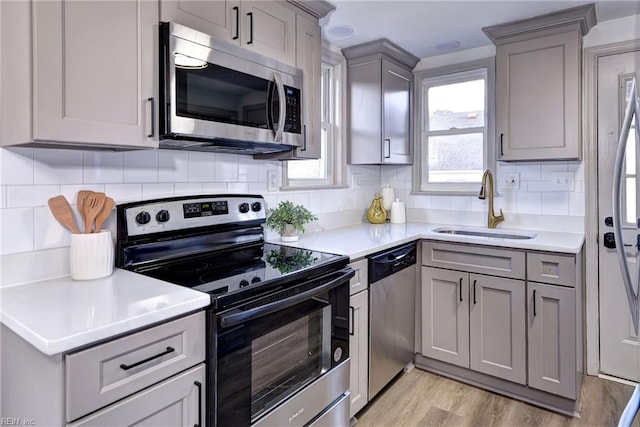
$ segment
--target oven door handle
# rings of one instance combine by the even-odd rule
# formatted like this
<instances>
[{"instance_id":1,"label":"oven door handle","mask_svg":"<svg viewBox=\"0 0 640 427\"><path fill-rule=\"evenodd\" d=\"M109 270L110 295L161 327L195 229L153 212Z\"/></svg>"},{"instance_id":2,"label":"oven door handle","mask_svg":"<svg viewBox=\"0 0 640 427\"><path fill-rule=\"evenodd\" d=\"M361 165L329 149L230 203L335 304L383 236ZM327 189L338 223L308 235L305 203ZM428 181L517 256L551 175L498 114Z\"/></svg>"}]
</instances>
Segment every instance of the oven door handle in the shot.
<instances>
[{"instance_id":1,"label":"oven door handle","mask_svg":"<svg viewBox=\"0 0 640 427\"><path fill-rule=\"evenodd\" d=\"M261 317L291 307L315 296L329 291L341 285L355 275L355 271L349 267L339 271L340 275L336 278L320 286L285 299L247 310L243 312L224 315L219 318L220 327L225 328L229 327Z\"/></svg>"}]
</instances>

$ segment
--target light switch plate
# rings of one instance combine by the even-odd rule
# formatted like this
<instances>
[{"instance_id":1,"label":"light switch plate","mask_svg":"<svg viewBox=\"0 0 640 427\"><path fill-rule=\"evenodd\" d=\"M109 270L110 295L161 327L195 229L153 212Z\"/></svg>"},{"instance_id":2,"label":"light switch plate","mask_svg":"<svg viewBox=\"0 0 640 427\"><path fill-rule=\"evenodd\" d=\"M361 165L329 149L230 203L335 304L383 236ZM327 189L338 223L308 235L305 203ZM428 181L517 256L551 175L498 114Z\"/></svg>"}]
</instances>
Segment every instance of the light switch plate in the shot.
<instances>
[{"instance_id":1,"label":"light switch plate","mask_svg":"<svg viewBox=\"0 0 640 427\"><path fill-rule=\"evenodd\" d=\"M574 191L574 172L550 172L551 182L551 187L552 191Z\"/></svg>"}]
</instances>

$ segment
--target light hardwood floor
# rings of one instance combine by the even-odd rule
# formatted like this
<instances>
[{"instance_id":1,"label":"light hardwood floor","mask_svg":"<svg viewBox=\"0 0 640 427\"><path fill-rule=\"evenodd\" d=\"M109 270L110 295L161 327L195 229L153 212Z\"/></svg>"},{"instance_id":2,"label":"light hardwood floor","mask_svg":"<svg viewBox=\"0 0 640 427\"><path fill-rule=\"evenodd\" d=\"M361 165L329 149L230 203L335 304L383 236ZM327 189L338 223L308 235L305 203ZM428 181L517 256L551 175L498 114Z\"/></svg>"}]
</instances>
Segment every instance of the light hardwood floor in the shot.
<instances>
[{"instance_id":1,"label":"light hardwood floor","mask_svg":"<svg viewBox=\"0 0 640 427\"><path fill-rule=\"evenodd\" d=\"M573 418L553 412L418 369L413 370L398 377L356 416L358 421L355 427L365 427L460 426L510 426L517 427L540 426L616 426L619 417L633 391L633 387L615 382L590 376L584 376L580 404L580 418ZM633 426L640 426L636 418Z\"/></svg>"}]
</instances>

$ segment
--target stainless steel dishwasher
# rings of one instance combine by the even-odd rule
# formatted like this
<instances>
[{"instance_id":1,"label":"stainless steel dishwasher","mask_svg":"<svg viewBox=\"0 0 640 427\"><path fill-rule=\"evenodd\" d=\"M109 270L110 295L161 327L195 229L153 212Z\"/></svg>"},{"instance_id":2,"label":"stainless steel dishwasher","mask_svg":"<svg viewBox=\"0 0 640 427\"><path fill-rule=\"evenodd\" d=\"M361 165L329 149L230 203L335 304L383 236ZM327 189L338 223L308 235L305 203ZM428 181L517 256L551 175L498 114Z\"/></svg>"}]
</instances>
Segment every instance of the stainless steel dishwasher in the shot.
<instances>
[{"instance_id":1,"label":"stainless steel dishwasher","mask_svg":"<svg viewBox=\"0 0 640 427\"><path fill-rule=\"evenodd\" d=\"M374 254L368 257L368 271L370 287L370 356L368 393L369 401L409 363L414 360L415 346L415 327L416 263L416 242L410 244L399 246L386 251Z\"/></svg>"}]
</instances>

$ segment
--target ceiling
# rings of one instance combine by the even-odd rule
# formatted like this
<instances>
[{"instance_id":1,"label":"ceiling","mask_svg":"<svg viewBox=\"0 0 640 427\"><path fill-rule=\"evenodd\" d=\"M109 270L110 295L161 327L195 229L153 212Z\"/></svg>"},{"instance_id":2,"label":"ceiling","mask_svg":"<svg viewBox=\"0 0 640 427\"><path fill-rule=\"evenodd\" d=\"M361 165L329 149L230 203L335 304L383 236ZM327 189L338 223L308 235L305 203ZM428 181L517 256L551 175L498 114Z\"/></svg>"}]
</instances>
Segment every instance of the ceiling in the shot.
<instances>
[{"instance_id":1,"label":"ceiling","mask_svg":"<svg viewBox=\"0 0 640 427\"><path fill-rule=\"evenodd\" d=\"M595 2L597 22L640 13L640 1L520 1L506 0L496 1L422 0L404 1L382 0L329 0L337 9L322 20L323 28L323 38L335 46L341 48L381 38L386 38L399 45L419 58L423 58L460 50L490 45L490 41L482 31L483 27L509 22ZM346 36L336 36L329 32L334 27L346 26L353 27L353 34ZM447 50L436 48L440 44L449 44L453 41L461 44L456 48ZM637 31L640 38L640 20Z\"/></svg>"}]
</instances>

